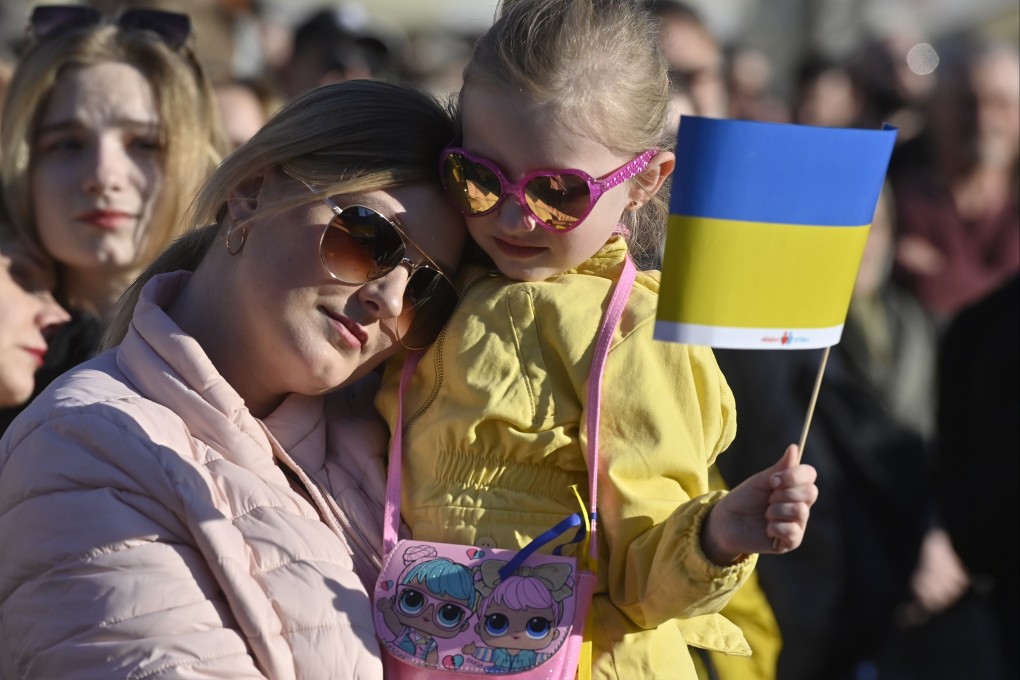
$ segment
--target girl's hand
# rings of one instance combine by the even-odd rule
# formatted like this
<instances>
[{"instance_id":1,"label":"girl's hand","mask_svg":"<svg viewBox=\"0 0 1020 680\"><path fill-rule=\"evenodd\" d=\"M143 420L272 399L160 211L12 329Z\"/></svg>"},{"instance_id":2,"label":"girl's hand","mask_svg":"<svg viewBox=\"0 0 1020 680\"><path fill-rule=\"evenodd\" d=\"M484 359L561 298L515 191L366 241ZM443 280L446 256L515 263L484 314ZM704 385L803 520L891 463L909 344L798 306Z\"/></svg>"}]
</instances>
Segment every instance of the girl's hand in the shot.
<instances>
[{"instance_id":1,"label":"girl's hand","mask_svg":"<svg viewBox=\"0 0 1020 680\"><path fill-rule=\"evenodd\" d=\"M791 444L776 464L748 478L719 500L709 513L702 528L701 543L706 556L715 564L726 565L735 563L750 553L785 553L797 548L802 541L812 506L817 499L816 472L812 466L798 463L798 445Z\"/></svg>"}]
</instances>

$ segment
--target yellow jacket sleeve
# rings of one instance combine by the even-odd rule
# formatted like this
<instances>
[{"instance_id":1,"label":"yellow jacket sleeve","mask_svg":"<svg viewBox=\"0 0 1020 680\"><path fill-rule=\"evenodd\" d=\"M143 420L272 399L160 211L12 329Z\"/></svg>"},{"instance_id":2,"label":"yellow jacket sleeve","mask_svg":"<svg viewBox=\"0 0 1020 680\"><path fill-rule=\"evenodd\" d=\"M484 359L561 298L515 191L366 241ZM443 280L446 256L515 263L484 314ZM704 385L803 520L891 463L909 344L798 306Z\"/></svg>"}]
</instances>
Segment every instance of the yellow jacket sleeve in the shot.
<instances>
[{"instance_id":1,"label":"yellow jacket sleeve","mask_svg":"<svg viewBox=\"0 0 1020 680\"><path fill-rule=\"evenodd\" d=\"M655 628L671 618L687 618L719 611L754 568L754 556L728 568L709 562L700 547L700 528L711 507L723 492L709 493L708 468L735 435L735 409L733 397L709 349L653 341L651 319L630 328L621 325L619 340L609 352L604 383L613 387L603 391L600 435L599 506L600 533L609 557L605 579L610 600L640 628Z\"/></svg>"}]
</instances>

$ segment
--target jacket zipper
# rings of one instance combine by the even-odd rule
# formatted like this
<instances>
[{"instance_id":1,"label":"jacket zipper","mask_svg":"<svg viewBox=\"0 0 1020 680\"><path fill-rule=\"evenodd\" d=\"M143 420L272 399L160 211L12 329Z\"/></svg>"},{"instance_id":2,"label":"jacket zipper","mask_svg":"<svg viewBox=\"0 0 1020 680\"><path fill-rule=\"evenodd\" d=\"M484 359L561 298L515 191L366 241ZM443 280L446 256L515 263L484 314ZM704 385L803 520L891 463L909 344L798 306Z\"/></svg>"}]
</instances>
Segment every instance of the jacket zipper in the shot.
<instances>
[{"instance_id":1,"label":"jacket zipper","mask_svg":"<svg viewBox=\"0 0 1020 680\"><path fill-rule=\"evenodd\" d=\"M436 355L436 371L437 375L436 382L429 396L423 405L413 414L407 420L403 427L403 432L406 437L412 424L418 420L430 407L437 396L444 377L444 367L442 361L442 351L449 324L449 322L442 330L436 340L431 351ZM494 278L500 275L498 271L490 271L473 280L466 286L451 316L452 320L472 290L484 280Z\"/></svg>"},{"instance_id":2,"label":"jacket zipper","mask_svg":"<svg viewBox=\"0 0 1020 680\"><path fill-rule=\"evenodd\" d=\"M309 483L321 494L322 498L336 520L343 528L347 537L352 538L358 543L374 567L381 570L382 562L381 557L375 547L368 545L362 533L356 530L345 513L340 509L339 505L333 497L318 480L311 476L306 474Z\"/></svg>"},{"instance_id":3,"label":"jacket zipper","mask_svg":"<svg viewBox=\"0 0 1020 680\"><path fill-rule=\"evenodd\" d=\"M381 558L372 546L367 546L330 494L325 491L318 482L290 457L265 425L258 421L269 439L275 458L283 463L298 479L318 512L327 522L344 544L352 558L352 562L357 563L350 540L356 540L376 569L381 569Z\"/></svg>"}]
</instances>

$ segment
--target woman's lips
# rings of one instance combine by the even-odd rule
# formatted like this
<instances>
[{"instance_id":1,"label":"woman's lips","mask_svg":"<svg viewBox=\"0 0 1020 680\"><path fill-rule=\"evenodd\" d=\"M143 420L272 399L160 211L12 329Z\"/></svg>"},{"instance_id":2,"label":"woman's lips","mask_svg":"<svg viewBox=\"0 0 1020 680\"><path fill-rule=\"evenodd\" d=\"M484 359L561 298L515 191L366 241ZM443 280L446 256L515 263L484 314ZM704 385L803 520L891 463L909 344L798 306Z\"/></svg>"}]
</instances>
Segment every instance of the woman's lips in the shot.
<instances>
[{"instance_id":1,"label":"woman's lips","mask_svg":"<svg viewBox=\"0 0 1020 680\"><path fill-rule=\"evenodd\" d=\"M104 230L114 230L126 224L135 218L134 216L125 212L113 210L92 210L78 215L78 221L83 222Z\"/></svg>"},{"instance_id":2,"label":"woman's lips","mask_svg":"<svg viewBox=\"0 0 1020 680\"><path fill-rule=\"evenodd\" d=\"M34 357L36 361L37 367L42 367L44 363L47 352L47 348L25 348L26 352Z\"/></svg>"},{"instance_id":3,"label":"woman's lips","mask_svg":"<svg viewBox=\"0 0 1020 680\"><path fill-rule=\"evenodd\" d=\"M364 347L368 340L368 335L361 326L341 314L335 313L323 306L322 311L328 318L340 337L342 342L352 349L360 350Z\"/></svg>"}]
</instances>

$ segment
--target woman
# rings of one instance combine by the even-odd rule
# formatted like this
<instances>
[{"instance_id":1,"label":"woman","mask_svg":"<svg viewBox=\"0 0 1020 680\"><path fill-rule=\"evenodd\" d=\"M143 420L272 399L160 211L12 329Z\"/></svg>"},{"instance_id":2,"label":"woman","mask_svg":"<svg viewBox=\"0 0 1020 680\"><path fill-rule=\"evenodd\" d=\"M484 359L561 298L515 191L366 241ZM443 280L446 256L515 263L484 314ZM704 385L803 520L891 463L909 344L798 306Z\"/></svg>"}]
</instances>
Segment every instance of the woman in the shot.
<instances>
[{"instance_id":1,"label":"woman","mask_svg":"<svg viewBox=\"0 0 1020 680\"><path fill-rule=\"evenodd\" d=\"M112 307L132 279L179 233L184 213L202 179L208 175L225 149L212 89L189 44L190 24L187 15L153 10L128 10L114 21L85 6L36 6L29 27L30 40L13 74L0 123L0 182L14 229L53 260L57 275L56 297L72 312L73 319L54 340L54 350L39 377L40 386L92 354Z\"/></svg>"},{"instance_id":2,"label":"woman","mask_svg":"<svg viewBox=\"0 0 1020 680\"><path fill-rule=\"evenodd\" d=\"M1020 49L1014 44L967 44L944 51L938 79L928 105L931 165L894 182L898 231L894 279L915 295L923 307L934 316L942 333L956 313L993 292L1020 271L1020 61Z\"/></svg>"},{"instance_id":3,"label":"woman","mask_svg":"<svg viewBox=\"0 0 1020 680\"><path fill-rule=\"evenodd\" d=\"M178 666L195 676L241 678L374 678L382 675L365 586L376 578L381 540L385 430L355 389L324 396L339 387L364 388L362 379L402 347L421 347L433 341L458 300L450 280L467 236L463 221L442 195L435 160L456 131L448 112L423 93L377 82L353 81L314 90L290 103L219 167L199 196L193 225L201 225L161 256L124 297L138 302L113 319L109 338L118 345L58 379L17 418L0 444L0 677L108 677L141 676Z\"/></svg>"},{"instance_id":4,"label":"woman","mask_svg":"<svg viewBox=\"0 0 1020 680\"><path fill-rule=\"evenodd\" d=\"M0 213L0 408L23 404L31 396L34 386L34 374L44 360L48 349L47 336L69 318L67 312L56 302L51 293L52 281L48 271L27 247L3 233L4 219Z\"/></svg>"}]
</instances>

